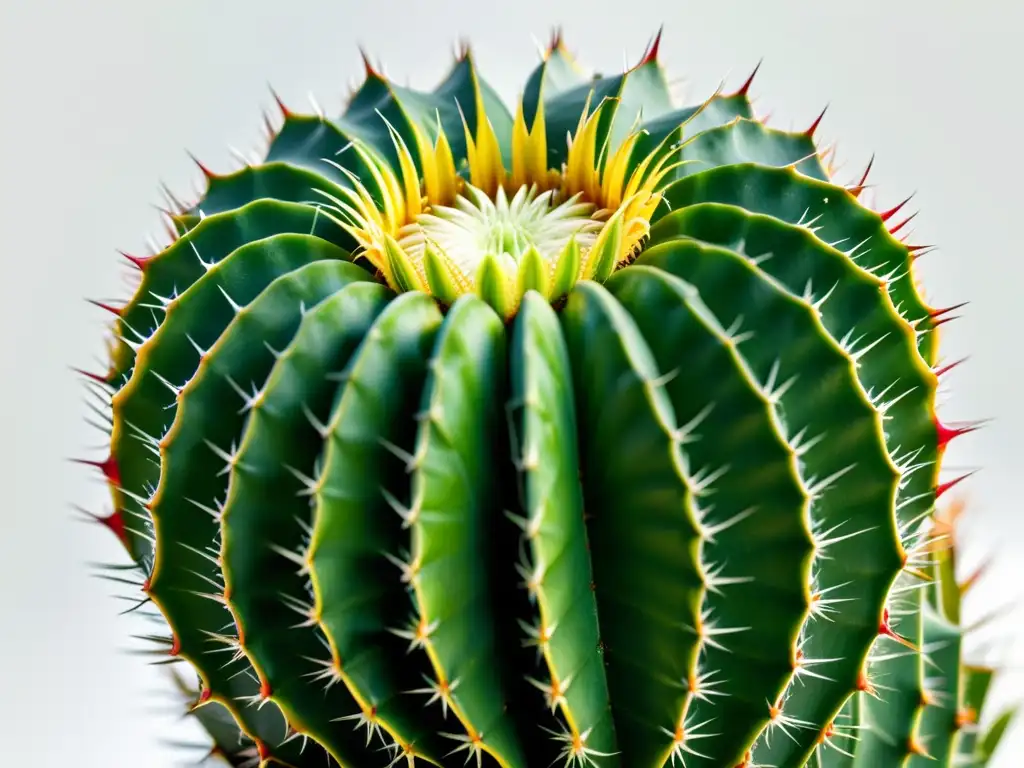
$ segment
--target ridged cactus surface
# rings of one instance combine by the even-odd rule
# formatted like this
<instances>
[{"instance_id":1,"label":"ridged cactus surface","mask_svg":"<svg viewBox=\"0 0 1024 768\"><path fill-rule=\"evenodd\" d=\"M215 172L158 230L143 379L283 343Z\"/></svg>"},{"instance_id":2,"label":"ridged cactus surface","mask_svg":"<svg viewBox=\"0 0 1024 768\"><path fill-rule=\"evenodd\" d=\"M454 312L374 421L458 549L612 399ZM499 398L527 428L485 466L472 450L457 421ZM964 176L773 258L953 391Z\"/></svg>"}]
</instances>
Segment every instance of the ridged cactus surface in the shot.
<instances>
[{"instance_id":1,"label":"ridged cactus surface","mask_svg":"<svg viewBox=\"0 0 1024 768\"><path fill-rule=\"evenodd\" d=\"M141 276L133 297L116 314L110 371L98 377L111 452L97 465L109 479L115 511L103 521L124 540L145 601L157 608L167 631L152 638L169 660L186 660L202 681L191 706L217 743L213 752L234 765L324 766L455 765L733 768L985 766L1010 714L980 736L976 724L993 671L965 663L950 520L936 516L938 498L959 479L939 475L944 448L968 427L945 427L936 416L938 328L947 315L926 304L913 279L919 247L904 241L904 215L861 203L864 179L850 186L835 181L809 131L784 133L754 116L745 86L686 107L674 103L654 44L638 66L611 77L585 74L556 37L510 110L480 76L468 50L433 92L399 87L371 68L341 115L283 113L264 157L226 176L211 172L201 200L172 212L173 242L151 257L129 257Z\"/></svg>"}]
</instances>

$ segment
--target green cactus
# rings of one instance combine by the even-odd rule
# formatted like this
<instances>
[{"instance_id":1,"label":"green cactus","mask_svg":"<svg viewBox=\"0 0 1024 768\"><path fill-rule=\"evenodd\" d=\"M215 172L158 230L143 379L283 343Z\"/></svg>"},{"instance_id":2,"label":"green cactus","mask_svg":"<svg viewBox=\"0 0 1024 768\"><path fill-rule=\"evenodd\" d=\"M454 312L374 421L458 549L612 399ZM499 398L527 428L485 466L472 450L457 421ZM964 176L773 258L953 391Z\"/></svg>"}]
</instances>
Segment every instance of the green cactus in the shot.
<instances>
[{"instance_id":1,"label":"green cactus","mask_svg":"<svg viewBox=\"0 0 1024 768\"><path fill-rule=\"evenodd\" d=\"M114 512L101 520L121 538L139 575L140 602L156 605L167 634L151 637L169 661L186 661L201 681L189 705L232 765L371 767L413 763L534 768L545 765L871 768L986 765L1012 712L980 738L976 723L992 673L963 661L960 603L949 521L935 514L938 499L960 479L939 480L947 442L973 426L947 427L936 418L937 329L947 315L926 305L912 274L920 248L899 237L905 224L860 202L864 184L839 185L808 131L779 132L753 115L746 85L689 107L674 104L654 41L640 64L614 77L585 74L557 35L510 111L480 76L467 49L438 88L424 93L390 83L371 66L341 116L283 114L264 158L226 176L210 172L202 200L168 213L173 242L151 257L128 256L142 278L130 300L115 312L110 370L95 376L111 450L97 465L109 480Z\"/></svg>"}]
</instances>

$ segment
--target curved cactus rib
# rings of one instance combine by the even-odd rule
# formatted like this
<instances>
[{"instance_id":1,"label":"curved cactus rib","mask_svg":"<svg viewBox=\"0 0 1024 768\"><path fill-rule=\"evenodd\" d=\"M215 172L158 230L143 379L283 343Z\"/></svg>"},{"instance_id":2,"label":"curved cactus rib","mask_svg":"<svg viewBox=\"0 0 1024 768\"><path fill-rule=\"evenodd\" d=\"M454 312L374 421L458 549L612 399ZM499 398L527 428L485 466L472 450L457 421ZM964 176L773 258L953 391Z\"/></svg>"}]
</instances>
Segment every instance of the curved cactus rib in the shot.
<instances>
[{"instance_id":1,"label":"curved cactus rib","mask_svg":"<svg viewBox=\"0 0 1024 768\"><path fill-rule=\"evenodd\" d=\"M890 419L886 443L900 470L900 491L896 499L904 544L913 521L928 513L934 501L933 479L918 469L932 467L936 459L936 432L931 409L936 377L916 354L912 332L889 303L882 282L857 267L843 254L828 247L809 231L727 205L699 203L662 219L652 232L652 243L676 234L742 248L745 254L770 278L780 281L790 293L807 295L831 336L840 342L856 362L858 376L878 409ZM830 684L822 679L809 679L794 687L791 712L801 720L823 724L838 703L819 694ZM811 634L804 651L811 657L859 654L861 637L851 646L839 645L848 627L823 624ZM778 741L773 750L765 745L755 752L755 759L774 764L790 753L799 762L794 749L808 750L814 742L809 738ZM858 576L834 561L822 563L822 579L838 585ZM873 621L870 614L862 618L866 628ZM903 562L894 563L893 578Z\"/></svg>"},{"instance_id":2,"label":"curved cactus rib","mask_svg":"<svg viewBox=\"0 0 1024 768\"><path fill-rule=\"evenodd\" d=\"M242 169L229 175L217 175L206 172L208 187L196 203L178 212L177 226L180 232L186 230L197 216L232 209L256 199L267 197L303 203L317 203L316 188L336 192L338 187L351 188L352 182L348 174L355 176L368 189L379 197L380 191L375 178L365 160L351 148L352 138L337 125L321 116L286 113L282 127L272 136L267 152L258 167Z\"/></svg>"},{"instance_id":3,"label":"curved cactus rib","mask_svg":"<svg viewBox=\"0 0 1024 768\"><path fill-rule=\"evenodd\" d=\"M321 441L314 423L327 418L338 384L328 376L342 368L392 294L384 285L352 283L307 311L291 343L279 356L265 384L243 407L249 412L246 429L230 467L227 497L221 511L221 554L225 599L237 626L239 643L265 687L263 696L278 705L293 730L318 742L342 765L360 765L363 743L350 727L339 725L337 719L359 709L343 686L327 688L314 679L320 668L309 660L323 655L306 577L296 569L294 559L301 559L310 522L306 477L316 477L314 466L320 454Z\"/></svg>"},{"instance_id":4,"label":"curved cactus rib","mask_svg":"<svg viewBox=\"0 0 1024 768\"><path fill-rule=\"evenodd\" d=\"M613 713L620 749L635 765L652 765L672 747L675 722L682 708L700 648L700 603L705 589L699 557L701 532L692 494L692 481L683 451L681 429L657 367L633 320L604 287L592 282L580 282L572 292L560 316L576 387L583 493L597 602Z\"/></svg>"},{"instance_id":5,"label":"curved cactus rib","mask_svg":"<svg viewBox=\"0 0 1024 768\"><path fill-rule=\"evenodd\" d=\"M842 709L809 761L808 768L853 768L854 750L859 737L859 729L861 721L861 699L864 694L857 692L848 698Z\"/></svg>"},{"instance_id":6,"label":"curved cactus rib","mask_svg":"<svg viewBox=\"0 0 1024 768\"><path fill-rule=\"evenodd\" d=\"M256 746L248 736L239 730L238 725L231 713L218 701L208 700L196 704L202 694L193 682L188 680L172 668L171 677L175 687L181 695L185 716L195 718L213 742L201 759L207 761L216 758L217 764L234 766L238 768L245 765L258 756Z\"/></svg>"},{"instance_id":7,"label":"curved cactus rib","mask_svg":"<svg viewBox=\"0 0 1024 768\"><path fill-rule=\"evenodd\" d=\"M755 120L739 117L727 123L696 133L680 147L679 158L686 163L674 171L677 178L702 172L712 168L746 162L755 159L759 164L775 167L793 166L799 173L823 181L828 181L828 176L822 164L813 140L808 134L787 132L767 127Z\"/></svg>"},{"instance_id":8,"label":"curved cactus rib","mask_svg":"<svg viewBox=\"0 0 1024 768\"><path fill-rule=\"evenodd\" d=\"M854 755L853 768L874 768L878 766L906 766L913 755L924 753L924 748L918 741L918 728L924 703L924 663L918 650L923 641L922 592L919 584L897 584L895 599L890 608L894 631L914 648L910 648L886 635L878 639L869 663L871 691L861 695L860 706L861 727Z\"/></svg>"},{"instance_id":9,"label":"curved cactus rib","mask_svg":"<svg viewBox=\"0 0 1024 768\"><path fill-rule=\"evenodd\" d=\"M117 507L135 519L128 527L137 547L147 558L152 550L147 538L150 516L146 505L160 477L159 447L174 418L178 393L200 366L201 352L213 344L234 316L236 305L246 305L277 277L313 261L348 259L349 253L326 241L309 235L280 234L240 246L218 262L205 262L203 253L191 250L191 257L205 270L201 277L166 305L163 323L138 347L130 380L112 397L111 457L119 476L114 493Z\"/></svg>"},{"instance_id":10,"label":"curved cactus rib","mask_svg":"<svg viewBox=\"0 0 1024 768\"><path fill-rule=\"evenodd\" d=\"M401 754L437 762L439 753L433 738L441 721L441 706L424 713L425 699L406 695L421 684L416 658L403 653L406 644L391 632L406 619L407 606L403 585L389 558L400 555L403 520L389 505L407 502L409 482L402 461L387 449L390 444L411 452L415 433L415 420L427 362L442 317L434 302L422 294L401 294L378 317L342 375L340 396L325 423L326 444L319 481L314 491L313 529L307 558L314 595L314 613L329 644L331 658L323 679L346 686L360 707L361 715L348 725L389 736Z\"/></svg>"},{"instance_id":11,"label":"curved cactus rib","mask_svg":"<svg viewBox=\"0 0 1024 768\"><path fill-rule=\"evenodd\" d=\"M701 610L707 626L702 657L687 677L689 696L669 729L674 732L673 751L661 760L668 765L685 759L688 749L721 765L737 763L769 718L768 702L776 701L790 676L794 644L807 608L808 559L813 545L806 520L810 499L770 393L755 380L735 342L700 299L696 289L667 272L638 265L609 279L606 286L632 315L668 382L664 385L680 423L687 424L684 450L702 478L698 497L704 535L700 562L708 588ZM746 657L723 668L716 664L715 649ZM737 639L741 631L760 647L755 655Z\"/></svg>"},{"instance_id":12,"label":"curved cactus rib","mask_svg":"<svg viewBox=\"0 0 1024 768\"><path fill-rule=\"evenodd\" d=\"M338 185L318 173L282 162L269 162L254 166L247 166L231 173L207 175L207 188L201 200L189 209L171 217L179 234L183 235L197 226L200 221L218 214L231 213L259 200L272 200L283 203L291 203L319 206L324 200L315 190L323 190L335 196L342 194ZM344 233L340 233L344 239L338 243L347 248L352 247L352 240ZM335 224L334 231L340 229Z\"/></svg>"},{"instance_id":13,"label":"curved cactus rib","mask_svg":"<svg viewBox=\"0 0 1024 768\"><path fill-rule=\"evenodd\" d=\"M954 742L954 763L959 766L966 766L970 768L981 768L978 761L981 743L979 726L990 687L995 675L993 669L987 667L972 665L967 665L962 669L961 686L960 717L972 727L960 729Z\"/></svg>"},{"instance_id":14,"label":"curved cactus rib","mask_svg":"<svg viewBox=\"0 0 1024 768\"><path fill-rule=\"evenodd\" d=\"M349 174L354 175L369 190L377 195L382 194L371 168L360 154L352 150L353 136L344 131L339 125L321 116L286 113L282 126L272 139L264 161L268 163L282 162L314 172L339 186L349 188L353 186Z\"/></svg>"},{"instance_id":15,"label":"curved cactus rib","mask_svg":"<svg viewBox=\"0 0 1024 768\"><path fill-rule=\"evenodd\" d=\"M685 177L672 183L665 191L665 204L652 219L652 227L669 211L704 202L715 202L732 205L752 213L761 213L791 224L802 224L812 228L816 236L824 242L847 250L858 266L884 280L893 304L918 335L918 346L925 361L932 366L936 363L937 343L932 312L918 293L912 274L913 252L889 232L881 215L863 206L851 192L838 186L801 175L792 168L775 168L754 163L737 163Z\"/></svg>"},{"instance_id":16,"label":"curved cactus rib","mask_svg":"<svg viewBox=\"0 0 1024 768\"><path fill-rule=\"evenodd\" d=\"M118 334L141 343L153 333L162 321L166 306L206 273L209 265L215 264L243 245L278 234L291 233L312 235L342 247L349 246L351 239L330 217L318 215L318 211L310 206L273 200L260 199L230 211L205 217L196 227L159 253L145 261L140 284L131 300L121 311L117 322ZM134 360L134 349L121 342L115 354L112 378L129 373Z\"/></svg>"},{"instance_id":17,"label":"curved cactus rib","mask_svg":"<svg viewBox=\"0 0 1024 768\"><path fill-rule=\"evenodd\" d=\"M785 438L793 444L812 503L806 523L813 535L807 550L815 556L805 598L806 622L790 650L792 682L783 695L763 706L771 718L761 739L766 743L802 744L808 754L857 683L860 666L878 630L885 597L902 564L902 552L891 511L900 475L889 459L882 436L882 420L858 382L851 359L827 333L809 301L798 298L773 281L743 254L691 241L662 242L646 251L636 264L654 266L693 284L723 327L758 329L742 350L754 376L780 406ZM755 574L755 582L731 586L719 610L724 623L745 626L744 614L761 601L760 594L780 566L778 559L752 549L744 536L725 542L713 556ZM732 666L761 650L760 629L735 637L727 655L711 648L708 663L729 671L724 676L742 686L753 673ZM843 628L834 635L850 643L846 653L837 653L834 645L811 643L830 628L818 619L823 597L857 602L841 604L834 622ZM827 688L812 700L819 709L813 712L796 709L790 699L794 692L819 682ZM841 430L843 439L819 440L818 435L834 435ZM733 698L724 696L714 707L727 707ZM807 370L816 370L814 379L798 374Z\"/></svg>"},{"instance_id":18,"label":"curved cactus rib","mask_svg":"<svg viewBox=\"0 0 1024 768\"><path fill-rule=\"evenodd\" d=\"M1019 705L1010 705L993 718L986 729L982 729L981 723L984 711L984 706L995 672L992 668L968 665L962 669L960 706L957 719L957 733L954 743L953 765L969 768L986 768L1012 721L1019 715Z\"/></svg>"},{"instance_id":19,"label":"curved cactus rib","mask_svg":"<svg viewBox=\"0 0 1024 768\"><path fill-rule=\"evenodd\" d=\"M717 245L740 248L763 272L795 295L808 297L831 336L845 347L856 362L856 374L887 419L885 439L893 457L905 468L898 510L900 523L906 525L919 520L933 505L938 452L933 406L938 379L915 349L913 328L902 318L885 293L886 282L861 267L848 254L830 247L808 226L796 226L763 214L750 213L736 206L719 203L695 203L662 219L652 228L651 244L672 236L683 236Z\"/></svg>"},{"instance_id":20,"label":"curved cactus rib","mask_svg":"<svg viewBox=\"0 0 1024 768\"><path fill-rule=\"evenodd\" d=\"M602 652L596 600L591 590L592 574L580 483L575 409L570 362L557 315L540 293L526 293L512 332L510 355L512 390L509 411L513 461L520 472L521 509L515 520L521 528L522 561L517 567L534 605L534 615L525 627L528 642L544 660L548 679L534 683L545 691L552 709L560 709L566 724L565 747L568 755L609 756L616 754L617 747Z\"/></svg>"},{"instance_id":21,"label":"curved cactus rib","mask_svg":"<svg viewBox=\"0 0 1024 768\"><path fill-rule=\"evenodd\" d=\"M201 358L197 369L177 395L177 408L171 430L160 440L161 476L150 506L158 546L147 594L159 607L174 632L176 653L193 664L205 683L203 697L224 703L262 751L288 763L299 764L301 744L285 740L285 723L276 706L259 707L268 690L252 674L237 636L224 629L233 625L221 584L218 509L227 488L228 471L235 458L233 452L247 417L238 388L265 381L276 358L272 350L285 348L298 328L304 310L351 283L371 280L365 271L345 261L325 260L299 266L274 280L245 306L222 299L235 314L227 326ZM293 249L308 249L313 241L293 241ZM209 454L210 461L195 461L197 450ZM160 329L174 328L169 317Z\"/></svg>"},{"instance_id":22,"label":"curved cactus rib","mask_svg":"<svg viewBox=\"0 0 1024 768\"><path fill-rule=\"evenodd\" d=\"M637 144L637 155L642 157L675 133L682 140L689 140L706 131L720 127L739 119L755 119L750 102L745 93L723 94L717 92L703 103L674 110L655 118L647 116L641 127L644 133Z\"/></svg>"},{"instance_id":23,"label":"curved cactus rib","mask_svg":"<svg viewBox=\"0 0 1024 768\"><path fill-rule=\"evenodd\" d=\"M980 737L975 755L975 765L979 768L985 768L997 750L1007 730L1019 714L1019 705L1012 705L1005 708L994 720Z\"/></svg>"},{"instance_id":24,"label":"curved cactus rib","mask_svg":"<svg viewBox=\"0 0 1024 768\"><path fill-rule=\"evenodd\" d=\"M418 618L416 640L428 654L439 690L448 692L450 707L465 730L456 749L478 759L488 753L504 768L523 768L527 762L512 719L505 715L509 685L499 652L498 608L493 599L496 590L491 551L502 544L496 525L501 515L499 475L507 453L502 450L506 352L504 329L499 317L477 297L469 293L452 304L438 335L423 393L415 451L412 459L411 520L412 545L407 570Z\"/></svg>"},{"instance_id":25,"label":"curved cactus rib","mask_svg":"<svg viewBox=\"0 0 1024 768\"><path fill-rule=\"evenodd\" d=\"M926 755L913 755L908 764L910 768L927 768L938 765L951 768L953 764L953 744L957 731L958 708L960 696L961 630L944 619L927 601L923 601L923 644L921 650L924 665L924 708L919 725L917 740Z\"/></svg>"}]
</instances>

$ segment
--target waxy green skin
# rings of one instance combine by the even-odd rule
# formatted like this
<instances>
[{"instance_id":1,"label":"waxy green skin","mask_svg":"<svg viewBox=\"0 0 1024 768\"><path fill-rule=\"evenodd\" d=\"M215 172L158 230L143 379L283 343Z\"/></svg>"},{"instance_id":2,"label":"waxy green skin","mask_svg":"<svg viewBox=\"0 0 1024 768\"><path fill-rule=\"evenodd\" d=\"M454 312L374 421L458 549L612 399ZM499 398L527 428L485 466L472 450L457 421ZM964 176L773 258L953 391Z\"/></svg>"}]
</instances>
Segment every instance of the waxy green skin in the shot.
<instances>
[{"instance_id":1,"label":"waxy green skin","mask_svg":"<svg viewBox=\"0 0 1024 768\"><path fill-rule=\"evenodd\" d=\"M938 587L926 592L908 567L942 489L938 469L945 440L935 418L936 322L911 280L912 250L821 165L812 134L771 130L755 118L744 88L689 107L675 107L655 55L623 75L590 79L578 72L559 43L527 80L522 101L528 126L543 102L551 167L559 167L584 106L615 98L599 137L613 150L644 115L635 163L667 136L685 142L640 256L602 282L580 281L556 307L530 291L509 323L488 303L487 287L445 305L420 292L396 293L358 258L352 237L318 207L350 183L340 164L374 192L376 181L348 144L361 139L397 164L384 117L416 153L410 126L446 131L458 164L467 158L462 119L473 126L481 103L508 159L513 117L464 55L440 87L424 93L393 85L372 70L339 118L285 114L263 162L228 175L211 174L204 198L173 217L179 239L141 265L142 283L120 315L111 366L113 495L128 549L170 630L164 644L203 678L194 711L232 765L384 766L411 759L444 767L475 759L509 768L570 763L629 768L681 765L846 768L987 764L1011 713L982 738L962 725L963 710L980 711L992 673L962 662L958 593L950 568L932 570Z\"/></svg>"}]
</instances>

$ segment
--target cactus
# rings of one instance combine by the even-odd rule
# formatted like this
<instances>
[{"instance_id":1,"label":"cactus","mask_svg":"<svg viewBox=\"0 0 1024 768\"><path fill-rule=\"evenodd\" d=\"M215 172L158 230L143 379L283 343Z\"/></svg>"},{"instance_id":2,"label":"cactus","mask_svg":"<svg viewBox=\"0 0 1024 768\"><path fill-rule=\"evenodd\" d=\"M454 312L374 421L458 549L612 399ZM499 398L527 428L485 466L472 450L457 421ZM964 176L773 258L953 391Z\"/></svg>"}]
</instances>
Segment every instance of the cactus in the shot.
<instances>
[{"instance_id":1,"label":"cactus","mask_svg":"<svg viewBox=\"0 0 1024 768\"><path fill-rule=\"evenodd\" d=\"M901 206L879 213L861 201L867 176L843 186L815 144L815 129L785 133L754 116L746 84L687 107L676 104L658 56L659 33L639 64L616 76L588 75L556 36L510 110L480 76L467 48L438 88L425 93L391 83L371 65L341 116L297 114L282 104L265 155L226 175L201 167L208 186L199 201L166 212L172 242L151 257L128 256L140 280L124 306L101 305L115 314L109 371L92 375L111 450L96 466L109 480L114 512L100 520L123 541L141 594L166 630L150 637L165 660L186 662L200 679L189 705L215 741L214 753L234 765L322 766L481 765L522 768L546 765L869 768L986 765L1012 712L979 737L977 719L993 672L965 661L951 519L936 514L940 497L963 478L939 479L944 448L975 425L946 426L937 417L938 328L949 316L923 300L912 271L924 248L906 242Z\"/></svg>"}]
</instances>

